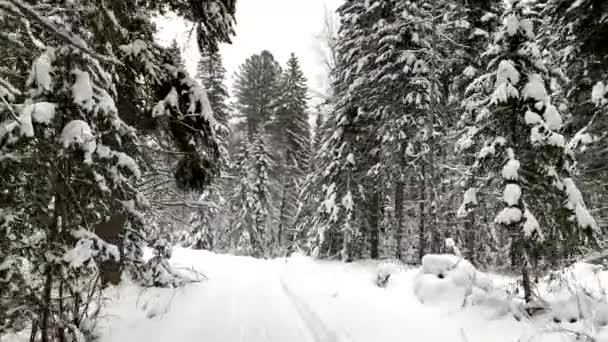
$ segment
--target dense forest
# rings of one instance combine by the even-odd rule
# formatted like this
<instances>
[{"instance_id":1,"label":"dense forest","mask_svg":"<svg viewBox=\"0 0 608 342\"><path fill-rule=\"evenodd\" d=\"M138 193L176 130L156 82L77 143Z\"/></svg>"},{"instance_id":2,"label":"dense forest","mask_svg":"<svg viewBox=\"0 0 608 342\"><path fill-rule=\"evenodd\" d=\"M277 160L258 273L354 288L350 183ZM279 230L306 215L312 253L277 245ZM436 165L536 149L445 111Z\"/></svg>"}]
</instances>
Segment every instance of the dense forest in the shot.
<instances>
[{"instance_id":1,"label":"dense forest","mask_svg":"<svg viewBox=\"0 0 608 342\"><path fill-rule=\"evenodd\" d=\"M318 258L348 262L371 258L418 265L428 253L457 253L479 269L518 275L527 302L533 301L535 281L551 270L562 268L577 260L600 260L605 247L608 216L607 110L608 106L608 2L593 0L486 1L482 0L347 0L337 10L338 31L327 30L321 41L328 52L325 63L331 83L322 103L313 105L307 79L297 55L280 62L266 49L242 61L230 92L219 46L234 37L236 0L100 0L96 1L0 0L0 211L0 334L31 329L31 341L78 341L94 339L96 319L102 305L102 289L126 276L144 287L177 287L188 282L169 265L172 245L259 258L277 258L299 253ZM173 12L190 23L200 54L196 75L188 75L178 43L165 48L155 41L154 17ZM143 249L152 247L155 257L142 262Z\"/></svg>"}]
</instances>

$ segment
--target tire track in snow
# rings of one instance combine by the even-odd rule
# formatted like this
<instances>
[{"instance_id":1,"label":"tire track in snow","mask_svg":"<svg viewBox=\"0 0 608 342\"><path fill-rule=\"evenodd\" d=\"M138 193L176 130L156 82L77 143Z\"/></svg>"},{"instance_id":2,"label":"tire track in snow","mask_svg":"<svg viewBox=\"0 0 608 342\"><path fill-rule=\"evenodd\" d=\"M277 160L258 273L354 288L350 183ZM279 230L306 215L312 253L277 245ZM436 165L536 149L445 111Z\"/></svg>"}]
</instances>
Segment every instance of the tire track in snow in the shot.
<instances>
[{"instance_id":1,"label":"tire track in snow","mask_svg":"<svg viewBox=\"0 0 608 342\"><path fill-rule=\"evenodd\" d=\"M300 297L295 294L288 286L281 272L278 275L282 291L293 307L309 333L312 337L314 342L340 342L339 335L325 324L319 315L313 310L311 306ZM350 337L348 342L353 341Z\"/></svg>"}]
</instances>

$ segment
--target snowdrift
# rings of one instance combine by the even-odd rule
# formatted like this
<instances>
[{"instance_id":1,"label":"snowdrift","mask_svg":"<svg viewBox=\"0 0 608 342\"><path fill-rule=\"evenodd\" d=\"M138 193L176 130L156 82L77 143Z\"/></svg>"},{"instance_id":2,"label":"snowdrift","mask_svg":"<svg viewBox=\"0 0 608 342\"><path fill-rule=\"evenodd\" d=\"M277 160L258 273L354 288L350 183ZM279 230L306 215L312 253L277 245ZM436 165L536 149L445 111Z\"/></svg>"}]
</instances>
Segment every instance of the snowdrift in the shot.
<instances>
[{"instance_id":1,"label":"snowdrift","mask_svg":"<svg viewBox=\"0 0 608 342\"><path fill-rule=\"evenodd\" d=\"M207 280L175 289L142 289L127 282L106 292L106 306L98 323L99 342L143 341L220 342L242 341L255 342L390 342L406 340L423 341L512 342L516 341L547 342L575 341L577 334L581 342L586 335L592 336L598 341L608 341L604 327L608 319L606 304L589 305L581 320L570 324L571 315L581 316L571 303L559 302L574 298L570 292L573 285L566 277L575 277L590 292L602 298L601 285L608 276L585 264L576 264L560 277L548 278L539 284L539 289L553 308L545 315L517 322L512 315L512 304L518 301L507 295L499 277L478 271L467 261L452 255L427 255L421 268L410 268L395 262L379 262L366 261L344 264L339 262L314 260L303 256L264 260L176 248L171 261L175 267L205 273ZM390 275L384 287L377 286L378 275L383 272ZM5 336L1 342L27 341L27 337Z\"/></svg>"}]
</instances>

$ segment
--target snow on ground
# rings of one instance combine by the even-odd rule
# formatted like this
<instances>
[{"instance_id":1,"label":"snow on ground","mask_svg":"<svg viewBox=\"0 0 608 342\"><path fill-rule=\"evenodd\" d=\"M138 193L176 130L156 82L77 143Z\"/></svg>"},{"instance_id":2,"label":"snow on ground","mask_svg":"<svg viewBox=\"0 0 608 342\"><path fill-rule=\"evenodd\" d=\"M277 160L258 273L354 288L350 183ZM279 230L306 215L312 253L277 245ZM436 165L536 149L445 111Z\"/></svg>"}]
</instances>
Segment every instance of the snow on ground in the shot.
<instances>
[{"instance_id":1,"label":"snow on ground","mask_svg":"<svg viewBox=\"0 0 608 342\"><path fill-rule=\"evenodd\" d=\"M328 261L318 261L302 256L270 260L264 260L177 248L174 252L172 262L177 267L186 269L191 267L205 274L208 280L178 289L149 289L144 292L133 285L124 284L107 292L109 302L100 324L101 342L145 341L214 342L246 341L251 342L316 341L320 342L411 341L515 342L519 340L532 342L567 341L556 334L537 334L537 330L554 326L549 317L534 323L517 321L510 315L500 315L498 301L493 302L491 296L471 307L461 309L462 298L448 283L452 276L434 280L435 293L448 299L421 303L414 293L414 284L419 282L421 275L420 270L395 267L386 288L376 286L378 263L369 261L346 264Z\"/></svg>"}]
</instances>

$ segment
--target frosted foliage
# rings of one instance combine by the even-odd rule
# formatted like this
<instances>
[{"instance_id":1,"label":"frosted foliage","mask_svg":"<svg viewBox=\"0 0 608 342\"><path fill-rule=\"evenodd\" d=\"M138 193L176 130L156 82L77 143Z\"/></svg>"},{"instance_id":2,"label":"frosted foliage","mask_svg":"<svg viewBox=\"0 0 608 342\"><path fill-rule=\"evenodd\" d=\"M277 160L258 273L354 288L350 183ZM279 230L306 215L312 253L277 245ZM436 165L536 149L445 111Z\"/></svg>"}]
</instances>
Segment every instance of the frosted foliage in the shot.
<instances>
[{"instance_id":1,"label":"frosted foliage","mask_svg":"<svg viewBox=\"0 0 608 342\"><path fill-rule=\"evenodd\" d=\"M519 161L514 159L510 159L504 166L502 170L502 177L506 180L517 180L519 175L518 174L520 167L520 163Z\"/></svg>"},{"instance_id":2,"label":"frosted foliage","mask_svg":"<svg viewBox=\"0 0 608 342\"><path fill-rule=\"evenodd\" d=\"M339 212L339 208L336 204L336 200L335 183L333 183L327 188L326 192L325 199L323 203L324 212L329 215L329 222L337 222Z\"/></svg>"},{"instance_id":3,"label":"frosted foliage","mask_svg":"<svg viewBox=\"0 0 608 342\"><path fill-rule=\"evenodd\" d=\"M537 145L547 145L559 147L565 147L566 143L564 136L560 134L554 132L548 129L543 123L535 126L531 130L530 140L532 144Z\"/></svg>"},{"instance_id":4,"label":"frosted foliage","mask_svg":"<svg viewBox=\"0 0 608 342\"><path fill-rule=\"evenodd\" d=\"M354 159L354 155L351 153L350 152L347 156L346 160L348 164L354 165L355 163Z\"/></svg>"},{"instance_id":5,"label":"frosted foliage","mask_svg":"<svg viewBox=\"0 0 608 342\"><path fill-rule=\"evenodd\" d=\"M528 77L528 81L524 87L522 91L522 96L526 99L533 99L537 101L545 102L547 99L547 94L545 86L542 77L538 74L529 74Z\"/></svg>"},{"instance_id":6,"label":"frosted foliage","mask_svg":"<svg viewBox=\"0 0 608 342\"><path fill-rule=\"evenodd\" d=\"M72 87L72 92L74 103L80 106L86 110L92 110L94 105L93 96L93 90L89 74L90 73L86 72L76 69L71 72L76 78L76 80Z\"/></svg>"},{"instance_id":7,"label":"frosted foliage","mask_svg":"<svg viewBox=\"0 0 608 342\"><path fill-rule=\"evenodd\" d=\"M105 192L110 192L110 190L107 185L104 177L97 173L98 172L93 171L93 177L100 191Z\"/></svg>"},{"instance_id":8,"label":"frosted foliage","mask_svg":"<svg viewBox=\"0 0 608 342\"><path fill-rule=\"evenodd\" d=\"M546 108L543 114L544 120L548 127L553 130L557 130L561 129L563 123L562 120L561 116L558 111L556 107L550 104L549 104Z\"/></svg>"},{"instance_id":9,"label":"frosted foliage","mask_svg":"<svg viewBox=\"0 0 608 342\"><path fill-rule=\"evenodd\" d=\"M55 115L56 104L47 102L37 102L39 103L30 104L25 107L31 106L32 111L31 116L33 122L38 123L49 125L52 121Z\"/></svg>"},{"instance_id":10,"label":"frosted foliage","mask_svg":"<svg viewBox=\"0 0 608 342\"><path fill-rule=\"evenodd\" d=\"M502 83L497 86L492 94L492 98L491 102L492 104L501 103L507 102L510 98L519 98L519 93L513 85L509 83Z\"/></svg>"},{"instance_id":11,"label":"frosted foliage","mask_svg":"<svg viewBox=\"0 0 608 342\"><path fill-rule=\"evenodd\" d=\"M533 22L531 20L527 19L522 19L520 22L520 26L523 31L525 35L528 39L535 39Z\"/></svg>"},{"instance_id":12,"label":"frosted foliage","mask_svg":"<svg viewBox=\"0 0 608 342\"><path fill-rule=\"evenodd\" d=\"M137 164L134 160L133 158L122 152L112 152L114 156L116 156L118 160L117 163L118 166L123 167L129 170L134 176L134 177L139 178L141 177L141 173L139 168Z\"/></svg>"},{"instance_id":13,"label":"frosted foliage","mask_svg":"<svg viewBox=\"0 0 608 342\"><path fill-rule=\"evenodd\" d=\"M526 237L530 237L535 232L537 232L539 239L543 238L539 223L538 222L535 218L533 214L528 210L525 210L524 215L525 221L523 227L524 234Z\"/></svg>"},{"instance_id":14,"label":"frosted foliage","mask_svg":"<svg viewBox=\"0 0 608 342\"><path fill-rule=\"evenodd\" d=\"M503 60L499 63L496 75L496 80L494 92L492 94L492 98L491 103L507 102L511 98L515 98L519 97L519 91L513 86L518 83L520 79L520 74L510 60Z\"/></svg>"},{"instance_id":15,"label":"frosted foliage","mask_svg":"<svg viewBox=\"0 0 608 342\"><path fill-rule=\"evenodd\" d=\"M502 60L498 66L496 77L496 84L507 82L514 84L518 83L520 79L520 74L514 66L510 60Z\"/></svg>"},{"instance_id":16,"label":"frosted foliage","mask_svg":"<svg viewBox=\"0 0 608 342\"><path fill-rule=\"evenodd\" d=\"M478 156L476 156L480 159L486 158L488 156L494 155L496 151L494 146L493 144L489 144L485 146L478 152Z\"/></svg>"},{"instance_id":17,"label":"frosted foliage","mask_svg":"<svg viewBox=\"0 0 608 342\"><path fill-rule=\"evenodd\" d=\"M605 96L608 91L607 87L605 86L603 82L597 82L592 89L591 98L592 102L597 106L601 105L606 104L607 100Z\"/></svg>"},{"instance_id":18,"label":"frosted foliage","mask_svg":"<svg viewBox=\"0 0 608 342\"><path fill-rule=\"evenodd\" d=\"M351 192L349 191L342 199L342 204L347 211L352 211L353 209L353 201Z\"/></svg>"},{"instance_id":19,"label":"frosted foliage","mask_svg":"<svg viewBox=\"0 0 608 342\"><path fill-rule=\"evenodd\" d=\"M520 23L516 15L512 14L510 14L505 18L504 23L504 29L507 34L511 36L515 36L517 33L520 27Z\"/></svg>"},{"instance_id":20,"label":"frosted foliage","mask_svg":"<svg viewBox=\"0 0 608 342\"><path fill-rule=\"evenodd\" d=\"M467 66L464 70L462 74L468 78L472 79L477 74L477 70L473 67L471 66Z\"/></svg>"},{"instance_id":21,"label":"frosted foliage","mask_svg":"<svg viewBox=\"0 0 608 342\"><path fill-rule=\"evenodd\" d=\"M107 260L112 259L117 261L121 258L117 246L106 243L94 234L85 230L80 230L73 233L74 237L79 239L75 247L67 251L63 256L63 260L69 264L72 267L76 268L85 266L87 262L96 257L102 260Z\"/></svg>"},{"instance_id":22,"label":"frosted foliage","mask_svg":"<svg viewBox=\"0 0 608 342\"><path fill-rule=\"evenodd\" d=\"M494 155L496 152L496 146L506 145L506 140L502 137L496 137L493 142L489 143L485 143L487 144L478 152L477 158L480 159L486 158L486 157Z\"/></svg>"},{"instance_id":23,"label":"frosted foliage","mask_svg":"<svg viewBox=\"0 0 608 342\"><path fill-rule=\"evenodd\" d=\"M95 138L89 125L85 122L81 120L72 120L63 129L60 138L62 144L65 149L73 145L75 145L84 152L84 159L85 163L92 163L92 155L95 151L97 146Z\"/></svg>"},{"instance_id":24,"label":"frosted foliage","mask_svg":"<svg viewBox=\"0 0 608 342\"><path fill-rule=\"evenodd\" d=\"M478 204L477 197L476 188L469 188L464 194L463 202L457 211L457 216L461 218L466 216L468 212L471 205L476 205Z\"/></svg>"},{"instance_id":25,"label":"frosted foliage","mask_svg":"<svg viewBox=\"0 0 608 342\"><path fill-rule=\"evenodd\" d=\"M456 153L457 152L463 151L468 149L472 146L474 142L473 139L475 135L479 130L480 129L474 126L469 126L471 127L468 127L466 132L457 142L455 146Z\"/></svg>"},{"instance_id":26,"label":"frosted foliage","mask_svg":"<svg viewBox=\"0 0 608 342\"><path fill-rule=\"evenodd\" d=\"M525 120L526 124L531 125L536 125L544 122L540 115L532 111L528 110L525 114Z\"/></svg>"},{"instance_id":27,"label":"frosted foliage","mask_svg":"<svg viewBox=\"0 0 608 342\"><path fill-rule=\"evenodd\" d=\"M566 208L574 211L577 223L579 227L597 230L598 226L595 220L590 213L586 207L581 193L575 184L572 178L566 178L562 180L564 185L567 197Z\"/></svg>"},{"instance_id":28,"label":"frosted foliage","mask_svg":"<svg viewBox=\"0 0 608 342\"><path fill-rule=\"evenodd\" d=\"M32 121L32 116L33 106L26 106L22 111L19 117L19 123L21 134L22 136L29 137L33 137L34 135L34 131Z\"/></svg>"},{"instance_id":29,"label":"frosted foliage","mask_svg":"<svg viewBox=\"0 0 608 342\"><path fill-rule=\"evenodd\" d=\"M553 132L552 131L547 140L547 144L551 146L559 147L563 147L562 148L566 146L566 141L564 136L560 134Z\"/></svg>"},{"instance_id":30,"label":"frosted foliage","mask_svg":"<svg viewBox=\"0 0 608 342\"><path fill-rule=\"evenodd\" d=\"M575 135L569 142L568 145L568 149L569 151L573 151L580 148L581 152L585 150L587 145L590 144L595 141L595 140L594 136L589 133L588 133L586 129L583 129L578 132Z\"/></svg>"},{"instance_id":31,"label":"frosted foliage","mask_svg":"<svg viewBox=\"0 0 608 342\"><path fill-rule=\"evenodd\" d=\"M515 223L520 222L522 218L522 213L520 209L515 207L506 207L496 216L495 221L496 223L501 224L509 225Z\"/></svg>"},{"instance_id":32,"label":"frosted foliage","mask_svg":"<svg viewBox=\"0 0 608 342\"><path fill-rule=\"evenodd\" d=\"M112 157L112 152L110 148L109 147L102 144L99 144L97 147L96 152L97 156L102 159L108 159Z\"/></svg>"},{"instance_id":33,"label":"frosted foliage","mask_svg":"<svg viewBox=\"0 0 608 342\"><path fill-rule=\"evenodd\" d=\"M507 184L503 192L503 198L504 202L508 204L509 206L513 206L517 205L521 197L522 192L520 186L516 184L512 183L508 183L510 184Z\"/></svg>"},{"instance_id":34,"label":"frosted foliage","mask_svg":"<svg viewBox=\"0 0 608 342\"><path fill-rule=\"evenodd\" d=\"M167 106L171 108L178 108L178 97L176 89L173 86L170 91L167 95L164 100L159 101L155 107L152 113L153 117L161 116L169 114Z\"/></svg>"},{"instance_id":35,"label":"frosted foliage","mask_svg":"<svg viewBox=\"0 0 608 342\"><path fill-rule=\"evenodd\" d=\"M491 12L487 12L480 18L481 22L487 22L495 18L496 16L497 15Z\"/></svg>"},{"instance_id":36,"label":"frosted foliage","mask_svg":"<svg viewBox=\"0 0 608 342\"><path fill-rule=\"evenodd\" d=\"M35 60L32 65L32 68L28 77L27 85L32 88L31 95L38 96L45 92L48 92L52 90L53 85L51 71L52 73L52 64L56 58L53 50L49 49Z\"/></svg>"}]
</instances>

